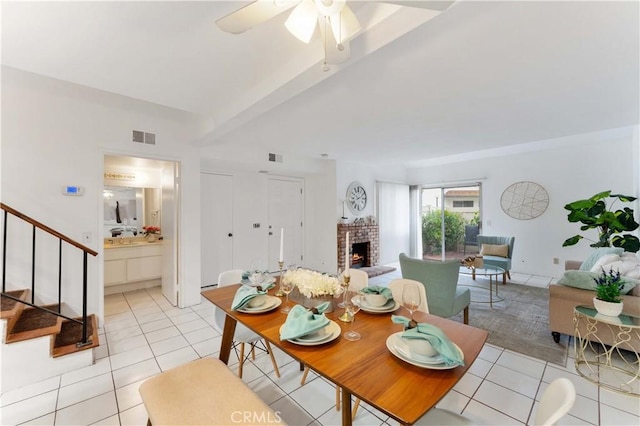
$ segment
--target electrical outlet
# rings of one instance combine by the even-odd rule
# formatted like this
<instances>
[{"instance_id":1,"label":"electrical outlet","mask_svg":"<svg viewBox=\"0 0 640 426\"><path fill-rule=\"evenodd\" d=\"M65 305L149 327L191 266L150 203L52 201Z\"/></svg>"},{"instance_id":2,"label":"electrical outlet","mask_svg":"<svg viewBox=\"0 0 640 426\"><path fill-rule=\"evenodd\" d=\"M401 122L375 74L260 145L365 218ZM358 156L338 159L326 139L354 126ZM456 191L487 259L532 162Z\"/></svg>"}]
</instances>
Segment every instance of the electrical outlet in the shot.
<instances>
[{"instance_id":1,"label":"electrical outlet","mask_svg":"<svg viewBox=\"0 0 640 426\"><path fill-rule=\"evenodd\" d=\"M90 232L83 232L82 235L82 241L85 243L91 243L92 241L92 233Z\"/></svg>"},{"instance_id":2,"label":"electrical outlet","mask_svg":"<svg viewBox=\"0 0 640 426\"><path fill-rule=\"evenodd\" d=\"M253 226L254 229L260 228L260 223L254 223Z\"/></svg>"},{"instance_id":3,"label":"electrical outlet","mask_svg":"<svg viewBox=\"0 0 640 426\"><path fill-rule=\"evenodd\" d=\"M553 264L559 264L559 258L553 258Z\"/></svg>"}]
</instances>

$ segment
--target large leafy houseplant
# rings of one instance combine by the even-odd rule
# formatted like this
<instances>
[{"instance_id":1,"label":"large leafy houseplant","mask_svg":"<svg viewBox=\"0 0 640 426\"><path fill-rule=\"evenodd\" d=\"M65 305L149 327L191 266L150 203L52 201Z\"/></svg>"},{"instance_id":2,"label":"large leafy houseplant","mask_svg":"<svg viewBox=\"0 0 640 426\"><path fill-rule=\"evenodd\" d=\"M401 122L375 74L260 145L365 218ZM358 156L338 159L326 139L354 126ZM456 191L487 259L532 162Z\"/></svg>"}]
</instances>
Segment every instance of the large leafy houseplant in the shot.
<instances>
[{"instance_id":1,"label":"large leafy houseplant","mask_svg":"<svg viewBox=\"0 0 640 426\"><path fill-rule=\"evenodd\" d=\"M593 247L620 247L629 252L638 252L640 248L640 240L634 235L625 232L635 231L639 226L634 217L634 210L628 207L612 211L611 207L616 201L625 202L633 202L637 198L618 194L611 194L611 191L605 191L597 194L588 199L575 201L564 206L569 212L568 217L569 222L578 222L583 223L579 230L584 231L592 229L598 229L598 240L589 245ZM571 246L576 244L585 237L578 234L564 241L563 246ZM608 197L613 199L608 207L605 201Z\"/></svg>"}]
</instances>

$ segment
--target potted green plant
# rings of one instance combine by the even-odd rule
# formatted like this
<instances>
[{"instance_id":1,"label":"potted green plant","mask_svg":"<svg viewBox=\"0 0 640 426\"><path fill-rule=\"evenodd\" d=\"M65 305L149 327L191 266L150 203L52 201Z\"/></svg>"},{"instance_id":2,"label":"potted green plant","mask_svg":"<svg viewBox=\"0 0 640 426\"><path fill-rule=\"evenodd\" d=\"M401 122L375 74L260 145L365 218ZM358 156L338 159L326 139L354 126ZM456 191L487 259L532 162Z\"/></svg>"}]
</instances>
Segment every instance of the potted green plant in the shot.
<instances>
[{"instance_id":1,"label":"potted green plant","mask_svg":"<svg viewBox=\"0 0 640 426\"><path fill-rule=\"evenodd\" d=\"M593 298L594 306L599 313L610 316L617 316L622 312L623 306L621 298L621 291L624 286L621 279L621 275L619 271L611 269L607 272L602 267L602 272L599 277L594 278L596 285L596 297Z\"/></svg>"},{"instance_id":2,"label":"potted green plant","mask_svg":"<svg viewBox=\"0 0 640 426\"><path fill-rule=\"evenodd\" d=\"M593 247L620 247L629 252L638 252L640 248L640 240L635 236L626 232L635 231L639 226L634 217L634 210L628 207L612 211L611 207L616 201L625 202L633 202L637 198L619 194L611 194L611 191L605 191L597 194L588 199L575 201L564 206L569 212L568 217L569 222L578 222L583 223L579 230L584 231L592 229L598 229L598 240L589 245ZM579 234L565 240L562 247L576 245L584 237ZM612 198L611 204L607 207L605 199Z\"/></svg>"}]
</instances>

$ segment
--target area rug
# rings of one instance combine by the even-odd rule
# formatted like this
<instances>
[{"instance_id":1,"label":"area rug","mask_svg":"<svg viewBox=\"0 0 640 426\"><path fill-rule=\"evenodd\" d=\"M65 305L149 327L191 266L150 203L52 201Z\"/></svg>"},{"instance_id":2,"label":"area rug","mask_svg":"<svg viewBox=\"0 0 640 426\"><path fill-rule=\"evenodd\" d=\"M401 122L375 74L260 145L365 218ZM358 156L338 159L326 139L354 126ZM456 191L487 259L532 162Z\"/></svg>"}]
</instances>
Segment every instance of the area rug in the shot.
<instances>
[{"instance_id":1,"label":"area rug","mask_svg":"<svg viewBox=\"0 0 640 426\"><path fill-rule=\"evenodd\" d=\"M360 268L362 271L367 272L369 278L370 278L382 275L396 270L396 268L387 266L373 266L371 267L364 267Z\"/></svg>"},{"instance_id":2,"label":"area rug","mask_svg":"<svg viewBox=\"0 0 640 426\"><path fill-rule=\"evenodd\" d=\"M469 277L461 275L459 279L459 285L463 285L471 290L471 299L475 302L470 303L469 321L470 325L484 329L489 332L488 343L559 365L566 366L568 349L567 344L567 339L562 339L560 344L554 343L548 324L548 289L509 283L505 285L499 284L499 295L504 297L504 302L493 302L493 308L487 303L481 303L477 301L488 301L488 294L489 281L479 277L475 282ZM462 314L454 317L462 322Z\"/></svg>"}]
</instances>

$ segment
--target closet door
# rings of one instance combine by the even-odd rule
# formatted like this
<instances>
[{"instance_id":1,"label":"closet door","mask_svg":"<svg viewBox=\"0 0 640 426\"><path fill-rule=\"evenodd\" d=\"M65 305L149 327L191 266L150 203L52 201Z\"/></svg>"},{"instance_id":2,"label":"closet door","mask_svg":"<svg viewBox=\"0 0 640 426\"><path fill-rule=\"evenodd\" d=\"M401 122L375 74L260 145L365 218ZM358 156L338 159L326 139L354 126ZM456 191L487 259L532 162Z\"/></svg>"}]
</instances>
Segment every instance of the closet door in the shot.
<instances>
[{"instance_id":1,"label":"closet door","mask_svg":"<svg viewBox=\"0 0 640 426\"><path fill-rule=\"evenodd\" d=\"M220 272L232 269L233 263L232 181L232 176L206 173L201 173L201 280L201 287L208 286L216 283Z\"/></svg>"},{"instance_id":2,"label":"closet door","mask_svg":"<svg viewBox=\"0 0 640 426\"><path fill-rule=\"evenodd\" d=\"M269 199L269 240L268 267L270 271L277 271L280 248L281 228L284 232L283 251L284 268L294 268L302 265L303 259L303 198L302 181L270 178L268 183Z\"/></svg>"}]
</instances>

